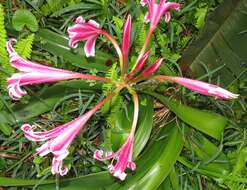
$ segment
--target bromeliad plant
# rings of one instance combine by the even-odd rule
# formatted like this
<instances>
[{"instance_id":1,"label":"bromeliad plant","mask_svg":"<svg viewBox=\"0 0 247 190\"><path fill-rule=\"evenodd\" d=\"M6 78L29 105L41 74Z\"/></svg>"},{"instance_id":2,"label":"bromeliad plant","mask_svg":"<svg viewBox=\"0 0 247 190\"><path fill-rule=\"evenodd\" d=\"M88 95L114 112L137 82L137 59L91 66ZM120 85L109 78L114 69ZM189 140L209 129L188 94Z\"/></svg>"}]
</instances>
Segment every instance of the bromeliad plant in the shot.
<instances>
[{"instance_id":1,"label":"bromeliad plant","mask_svg":"<svg viewBox=\"0 0 247 190\"><path fill-rule=\"evenodd\" d=\"M66 175L68 171L68 167L63 165L63 161L69 154L68 148L74 139L80 132L92 115L106 103L110 101L113 97L118 95L123 89L127 89L133 98L134 108L132 126L129 134L125 142L117 152L104 152L101 150L96 150L93 157L98 160L112 160L108 168L113 175L123 181L127 175L125 171L127 167L131 170L135 170L136 166L132 158L133 152L133 145L138 122L139 106L138 95L135 86L144 81L151 80L173 82L181 85L189 89L202 94L215 97L219 99L233 99L239 96L217 86L200 81L180 77L159 75L153 75L159 68L164 59L159 59L154 63L146 67L145 66L151 51L147 49L151 36L163 15L166 22L170 21L171 16L170 9L181 10L181 5L177 3L169 2L162 0L158 3L154 0L141 0L141 6L148 6L148 11L145 17L145 22L150 22L149 31L144 44L133 67L129 68L129 60L132 22L129 14L123 28L123 36L121 48L115 38L101 28L99 24L92 20L87 22L81 17L76 18L74 25L68 28L69 44L70 48L76 48L79 41L85 41L84 51L87 57L95 56L95 44L98 36L102 35L108 39L113 45L119 57L120 71L120 75L119 79L115 80L108 78L86 74L79 73L51 67L29 61L19 56L13 48L12 43L16 41L12 39L7 42L7 50L9 54L11 65L21 72L13 75L8 79L8 85L9 95L15 100L19 99L27 93L22 87L28 85L55 82L64 80L77 79L95 80L106 83L110 83L113 87L106 97L92 109L81 116L65 124L48 131L35 131L36 125L23 124L21 128L28 140L39 142L46 142L35 150L42 157L52 152L53 156L51 172L54 174Z\"/></svg>"}]
</instances>

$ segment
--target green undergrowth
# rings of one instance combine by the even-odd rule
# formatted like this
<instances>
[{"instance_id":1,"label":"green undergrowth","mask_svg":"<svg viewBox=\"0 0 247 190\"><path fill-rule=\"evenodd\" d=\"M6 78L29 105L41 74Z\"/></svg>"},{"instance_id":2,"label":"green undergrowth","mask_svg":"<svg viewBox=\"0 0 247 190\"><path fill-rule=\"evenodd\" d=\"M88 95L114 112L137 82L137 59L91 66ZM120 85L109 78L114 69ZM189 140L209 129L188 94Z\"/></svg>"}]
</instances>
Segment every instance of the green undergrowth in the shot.
<instances>
[{"instance_id":1,"label":"green undergrowth","mask_svg":"<svg viewBox=\"0 0 247 190\"><path fill-rule=\"evenodd\" d=\"M111 44L101 37L97 41L96 58L85 58L82 45L73 51L68 49L68 42L65 37L67 27L71 25L76 17L81 15L87 19L97 20L103 28L120 40L124 20L128 13L132 13L133 25L130 51L132 56L129 65L133 64L144 41L148 28L143 22L145 11L139 6L139 0L134 1L128 0L75 0L57 1L53 0L35 1L7 0L0 3L0 75L1 79L0 112L0 185L9 190L26 189L64 189L69 190L83 188L89 190L107 189L188 190L219 190L223 189L238 190L247 190L247 118L247 79L236 78L226 87L230 90L241 95L239 99L227 102L200 95L167 83L160 84L152 81L134 86L140 94L141 117L136 135L134 155L138 169L134 173L129 172L126 181L121 183L115 179L106 172L108 162L97 162L92 157L94 150L100 147L117 149L125 139L129 131L133 109L130 96L123 93L113 99L94 115L87 125L70 146L70 153L64 163L69 166L70 172L66 177L53 176L50 171L51 157L40 157L34 154L38 144L27 140L20 129L21 125L25 123L36 124L47 129L51 129L61 124L68 122L84 113L96 104L108 93L112 91L112 85L75 80L58 83L24 87L29 94L18 102L12 101L7 95L6 80L15 70L10 66L5 44L8 38L15 37L18 41L14 46L17 52L25 58L59 68L80 72L87 72L113 79L117 78L118 71L116 55ZM189 0L183 3L183 9L179 12L172 12L172 20L168 25L163 19L151 40L149 47L151 53L148 64L152 63L160 57L164 57L165 63L161 67L158 73L168 75L188 75L179 65L181 59L186 48L200 36L206 23L206 18L224 1L220 0ZM212 69L203 64L206 73L198 78L209 82L221 84L221 79L213 80L221 68ZM25 15L25 19L18 30L13 26L13 18L17 10L25 10L31 13Z\"/></svg>"}]
</instances>

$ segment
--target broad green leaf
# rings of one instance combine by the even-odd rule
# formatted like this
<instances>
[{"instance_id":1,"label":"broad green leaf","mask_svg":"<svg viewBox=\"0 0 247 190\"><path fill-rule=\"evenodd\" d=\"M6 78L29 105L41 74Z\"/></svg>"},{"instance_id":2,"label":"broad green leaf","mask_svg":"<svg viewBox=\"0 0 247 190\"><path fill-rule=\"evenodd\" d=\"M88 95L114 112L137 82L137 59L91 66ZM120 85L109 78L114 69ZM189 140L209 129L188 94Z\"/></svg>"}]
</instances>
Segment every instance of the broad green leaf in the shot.
<instances>
[{"instance_id":1,"label":"broad green leaf","mask_svg":"<svg viewBox=\"0 0 247 190\"><path fill-rule=\"evenodd\" d=\"M218 173L216 170L216 172L211 170L213 168L211 168L206 165L199 165L199 167L197 163L193 163L189 161L184 157L180 156L178 159L179 162L189 168L194 170L195 171L207 176L209 176L215 178L222 178L222 179L227 176L223 176L222 173Z\"/></svg>"},{"instance_id":2,"label":"broad green leaf","mask_svg":"<svg viewBox=\"0 0 247 190\"><path fill-rule=\"evenodd\" d=\"M133 158L136 159L137 157L141 152L144 148L148 141L151 134L153 123L153 118L154 112L153 101L152 97L148 96L142 97L144 96L140 96L140 104L139 121L137 132L136 131L135 138L134 149ZM146 103L142 105L142 101Z\"/></svg>"},{"instance_id":3,"label":"broad green leaf","mask_svg":"<svg viewBox=\"0 0 247 190\"><path fill-rule=\"evenodd\" d=\"M59 189L62 190L79 190L77 189L84 190L101 190L105 189L105 187L113 183L114 183L115 180L109 172L108 171L106 172L99 172L101 173L92 174L76 178L73 178L62 181L60 181L59 185ZM56 186L55 184L48 184L50 185L45 185L39 186L38 190L54 190Z\"/></svg>"},{"instance_id":4,"label":"broad green leaf","mask_svg":"<svg viewBox=\"0 0 247 190\"><path fill-rule=\"evenodd\" d=\"M40 180L33 180L21 179L6 177L0 177L0 186L4 187L13 186L32 186L38 183L39 183ZM54 180L47 180L42 182L44 184L50 183L54 183Z\"/></svg>"},{"instance_id":5,"label":"broad green leaf","mask_svg":"<svg viewBox=\"0 0 247 190\"><path fill-rule=\"evenodd\" d=\"M208 169L217 173L221 173L222 175L226 175L231 172L230 171L230 164L229 160L226 155L222 152L222 150L214 144L211 142L205 137L202 134L198 133L189 132L189 134L185 142L187 142L185 144L186 148L194 152L195 154L195 159L199 161L201 166L207 166Z\"/></svg>"},{"instance_id":6,"label":"broad green leaf","mask_svg":"<svg viewBox=\"0 0 247 190\"><path fill-rule=\"evenodd\" d=\"M140 158L137 162L137 169L135 174L130 174L127 178L126 182L121 183L112 185L109 189L117 189L121 190L130 189L137 190L141 189L146 190L154 189L158 188L168 175L172 169L183 147L183 137L177 126L173 123L170 124L162 129L157 137L149 146L140 157Z\"/></svg>"},{"instance_id":7,"label":"broad green leaf","mask_svg":"<svg viewBox=\"0 0 247 190\"><path fill-rule=\"evenodd\" d=\"M227 122L226 118L218 114L193 108L182 104L174 100L172 100L168 98L154 92L144 92L151 95L152 95L164 104L168 106L170 110L176 114L181 120L188 124L192 127L214 138L219 140L223 131L226 126Z\"/></svg>"},{"instance_id":8,"label":"broad green leaf","mask_svg":"<svg viewBox=\"0 0 247 190\"><path fill-rule=\"evenodd\" d=\"M60 56L61 56L67 61L78 67L86 69L93 69L102 72L106 72L109 68L105 65L108 60L111 59L111 56L98 50L97 49L95 58L89 58L87 59L85 55L81 55L77 52L78 53L74 53L68 46L68 39L63 35L58 34L47 29L40 29L36 36L41 38L41 42L37 44L43 49L55 55Z\"/></svg>"},{"instance_id":9,"label":"broad green leaf","mask_svg":"<svg viewBox=\"0 0 247 190\"><path fill-rule=\"evenodd\" d=\"M138 156L145 146L150 136L152 128L153 120L153 112L154 114L153 103L152 98L147 96L140 96L139 101L139 108L138 127L135 135L134 150L134 156L133 154L134 160ZM127 137L128 137L130 129L132 124L133 114L133 104L128 104L127 108L126 109L122 109L120 113L117 113L116 118L117 116L116 122L116 126L113 130L112 128L111 137L111 142L114 150L117 150L124 142ZM142 102L146 102L144 103L142 105Z\"/></svg>"},{"instance_id":10,"label":"broad green leaf","mask_svg":"<svg viewBox=\"0 0 247 190\"><path fill-rule=\"evenodd\" d=\"M15 13L12 20L12 23L15 30L20 31L26 26L27 28L33 32L36 32L38 29L38 23L35 17L29 10L23 9L18 9Z\"/></svg>"},{"instance_id":11,"label":"broad green leaf","mask_svg":"<svg viewBox=\"0 0 247 190\"><path fill-rule=\"evenodd\" d=\"M0 129L4 134L9 136L11 133L12 129L8 124L4 123L0 123Z\"/></svg>"},{"instance_id":12,"label":"broad green leaf","mask_svg":"<svg viewBox=\"0 0 247 190\"><path fill-rule=\"evenodd\" d=\"M90 86L90 85L91 84L86 81L78 80L73 80L69 81L66 81L58 83L50 87L49 87L41 93L39 95L39 93L35 96L33 96L27 105L19 103L11 107L13 111L13 113L11 114L5 111L1 111L0 114L0 119L2 118L1 122L6 123L15 124L21 122L27 121L27 120L37 116L50 110L54 107L57 102L67 94L80 89L95 90L100 89L100 83L98 83L94 86Z\"/></svg>"},{"instance_id":13,"label":"broad green leaf","mask_svg":"<svg viewBox=\"0 0 247 190\"><path fill-rule=\"evenodd\" d=\"M247 8L247 4L246 0L225 0L216 10L214 13L209 16L207 20L204 28L201 35L198 40L191 44L184 54L181 61L182 67L184 71L188 71L190 69L195 76L201 76L206 73L205 65L209 70L213 70L222 66L225 65L217 74L215 80L219 77L222 84L226 86L230 83L236 78L243 79L247 77L247 69L246 65L247 55L246 51L247 47L246 17Z\"/></svg>"}]
</instances>

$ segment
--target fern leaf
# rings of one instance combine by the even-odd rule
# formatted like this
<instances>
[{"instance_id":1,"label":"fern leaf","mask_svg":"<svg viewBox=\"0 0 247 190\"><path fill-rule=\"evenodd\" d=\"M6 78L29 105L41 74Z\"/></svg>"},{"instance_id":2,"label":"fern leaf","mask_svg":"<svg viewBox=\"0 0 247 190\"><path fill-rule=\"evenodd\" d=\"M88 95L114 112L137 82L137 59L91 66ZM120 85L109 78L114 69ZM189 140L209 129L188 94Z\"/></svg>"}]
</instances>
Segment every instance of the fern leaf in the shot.
<instances>
[{"instance_id":1,"label":"fern leaf","mask_svg":"<svg viewBox=\"0 0 247 190\"><path fill-rule=\"evenodd\" d=\"M0 3L0 67L0 84L2 89L5 89L6 87L6 78L14 72L14 70L9 63L9 59L8 54L5 47L6 47L7 36L4 23L4 10L2 5Z\"/></svg>"},{"instance_id":2,"label":"fern leaf","mask_svg":"<svg viewBox=\"0 0 247 190\"><path fill-rule=\"evenodd\" d=\"M119 113L122 107L123 100L122 96L118 95L119 96L114 97L111 102L111 108L110 112L107 117L106 119L108 127L113 128L115 127L116 123L116 118L118 117L116 117Z\"/></svg>"},{"instance_id":3,"label":"fern leaf","mask_svg":"<svg viewBox=\"0 0 247 190\"><path fill-rule=\"evenodd\" d=\"M46 0L47 2L46 4L42 5L41 10L45 16L50 15L50 14L55 12L63 8L64 6L65 5L71 1L65 0Z\"/></svg>"},{"instance_id":4,"label":"fern leaf","mask_svg":"<svg viewBox=\"0 0 247 190\"><path fill-rule=\"evenodd\" d=\"M137 20L136 25L136 32L137 36L136 34L135 46L137 53L140 50L145 42L147 34L147 30L148 31L147 25L143 24L144 17L143 13Z\"/></svg>"},{"instance_id":5,"label":"fern leaf","mask_svg":"<svg viewBox=\"0 0 247 190\"><path fill-rule=\"evenodd\" d=\"M117 80L118 77L117 72L117 63L114 63L111 68L106 74L105 77L113 80ZM114 89L112 88L116 86L111 83L105 83L104 85L103 83L102 89L104 94L106 95Z\"/></svg>"},{"instance_id":6,"label":"fern leaf","mask_svg":"<svg viewBox=\"0 0 247 190\"><path fill-rule=\"evenodd\" d=\"M35 35L34 34L30 34L27 38L19 40L15 47L15 49L19 55L20 55L24 58L29 58L31 57L32 47Z\"/></svg>"}]
</instances>

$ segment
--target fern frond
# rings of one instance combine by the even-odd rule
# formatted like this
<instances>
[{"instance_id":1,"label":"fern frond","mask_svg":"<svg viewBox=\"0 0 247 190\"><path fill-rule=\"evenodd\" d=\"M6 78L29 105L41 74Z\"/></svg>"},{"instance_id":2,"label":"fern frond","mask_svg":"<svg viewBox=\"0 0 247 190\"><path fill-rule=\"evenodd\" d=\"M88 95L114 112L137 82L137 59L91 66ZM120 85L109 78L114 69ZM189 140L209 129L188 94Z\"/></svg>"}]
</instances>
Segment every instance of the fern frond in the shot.
<instances>
[{"instance_id":1,"label":"fern frond","mask_svg":"<svg viewBox=\"0 0 247 190\"><path fill-rule=\"evenodd\" d=\"M6 78L14 72L14 70L9 63L9 59L8 54L6 50L7 33L6 32L4 22L4 10L2 5L0 3L0 81L1 89L6 89Z\"/></svg>"},{"instance_id":2,"label":"fern frond","mask_svg":"<svg viewBox=\"0 0 247 190\"><path fill-rule=\"evenodd\" d=\"M143 45L145 42L148 30L148 29L147 25L143 24L144 16L145 15L141 15L137 20L135 26L136 24L136 35L135 46L137 53L143 46Z\"/></svg>"},{"instance_id":3,"label":"fern frond","mask_svg":"<svg viewBox=\"0 0 247 190\"><path fill-rule=\"evenodd\" d=\"M122 96L118 95L119 96L114 97L111 102L111 107L110 105L111 109L110 112L106 118L107 124L108 127L113 128L115 127L116 123L116 118L118 117L116 117L119 113L122 107L123 101L123 100Z\"/></svg>"},{"instance_id":4,"label":"fern frond","mask_svg":"<svg viewBox=\"0 0 247 190\"><path fill-rule=\"evenodd\" d=\"M116 114L118 114L122 106L122 102L123 102L122 98L120 95L116 95L118 96L113 97L111 101L105 104L102 108L102 112L105 114L107 114L106 118L107 124L110 127L115 127L116 121ZM117 80L118 76L117 63L114 63L111 68L105 75L105 77L113 80ZM106 95L113 91L115 87L115 85L111 83L104 83L102 87L103 93Z\"/></svg>"},{"instance_id":5,"label":"fern frond","mask_svg":"<svg viewBox=\"0 0 247 190\"><path fill-rule=\"evenodd\" d=\"M50 14L55 12L63 8L64 6L65 4L66 6L67 1L61 0L46 0L47 2L46 4L42 5L41 10L45 16L50 15Z\"/></svg>"},{"instance_id":6,"label":"fern frond","mask_svg":"<svg viewBox=\"0 0 247 190\"><path fill-rule=\"evenodd\" d=\"M113 16L113 18L112 18L114 25L115 23L116 31L119 33L121 33L122 28L124 23L123 20L118 17Z\"/></svg>"},{"instance_id":7,"label":"fern frond","mask_svg":"<svg viewBox=\"0 0 247 190\"><path fill-rule=\"evenodd\" d=\"M31 57L32 47L35 35L33 34L29 34L27 38L22 39L18 41L15 47L15 49L19 55L20 55L24 58L29 58Z\"/></svg>"},{"instance_id":8,"label":"fern frond","mask_svg":"<svg viewBox=\"0 0 247 190\"><path fill-rule=\"evenodd\" d=\"M114 63L111 68L105 75L105 77L113 80L117 80L118 76L117 71L117 63ZM104 83L102 87L103 92L106 96L109 92L111 92L115 86L114 84L110 83Z\"/></svg>"}]
</instances>

